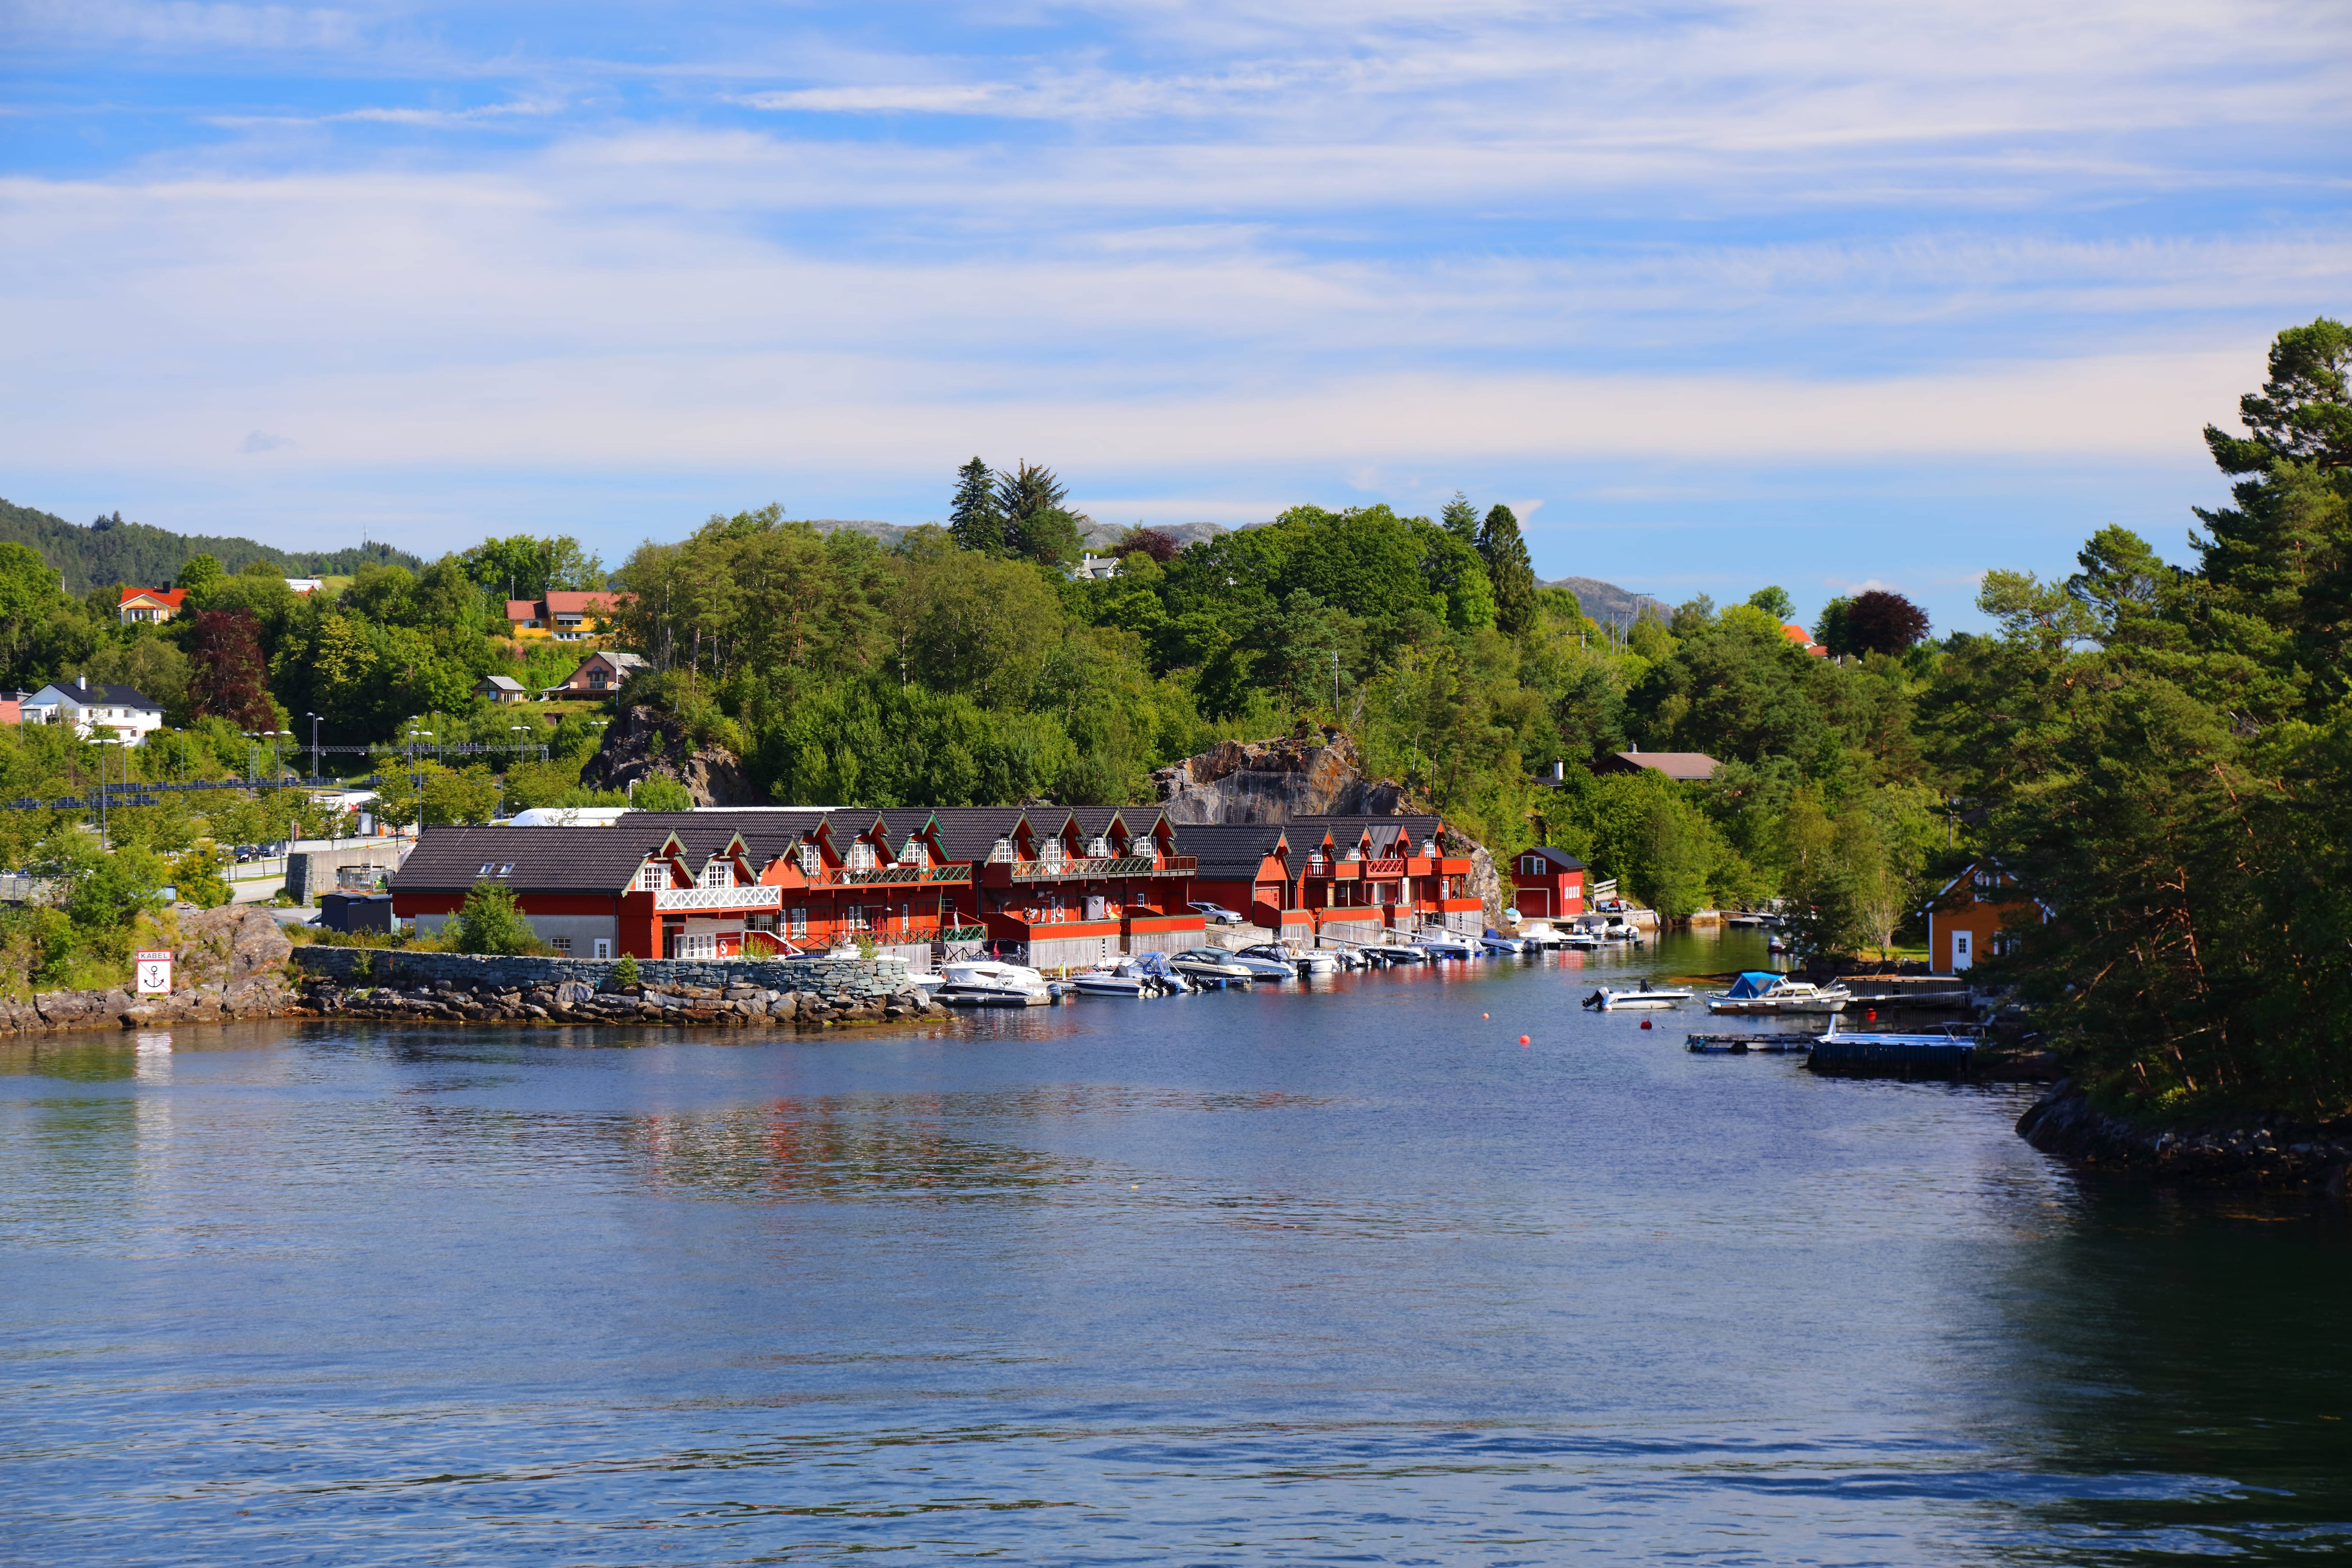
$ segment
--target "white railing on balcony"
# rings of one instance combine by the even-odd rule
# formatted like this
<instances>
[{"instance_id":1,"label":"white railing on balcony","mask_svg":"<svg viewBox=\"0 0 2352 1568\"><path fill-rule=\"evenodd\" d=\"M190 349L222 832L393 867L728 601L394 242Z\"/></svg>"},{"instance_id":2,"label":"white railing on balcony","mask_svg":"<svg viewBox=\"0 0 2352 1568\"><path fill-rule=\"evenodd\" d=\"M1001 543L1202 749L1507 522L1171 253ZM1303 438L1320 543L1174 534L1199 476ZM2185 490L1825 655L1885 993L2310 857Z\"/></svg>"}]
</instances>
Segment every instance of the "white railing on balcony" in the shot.
<instances>
[{"instance_id":1,"label":"white railing on balcony","mask_svg":"<svg viewBox=\"0 0 2352 1568\"><path fill-rule=\"evenodd\" d=\"M737 887L670 889L656 891L656 908L657 911L692 910L697 910L781 908L782 887L774 885Z\"/></svg>"}]
</instances>

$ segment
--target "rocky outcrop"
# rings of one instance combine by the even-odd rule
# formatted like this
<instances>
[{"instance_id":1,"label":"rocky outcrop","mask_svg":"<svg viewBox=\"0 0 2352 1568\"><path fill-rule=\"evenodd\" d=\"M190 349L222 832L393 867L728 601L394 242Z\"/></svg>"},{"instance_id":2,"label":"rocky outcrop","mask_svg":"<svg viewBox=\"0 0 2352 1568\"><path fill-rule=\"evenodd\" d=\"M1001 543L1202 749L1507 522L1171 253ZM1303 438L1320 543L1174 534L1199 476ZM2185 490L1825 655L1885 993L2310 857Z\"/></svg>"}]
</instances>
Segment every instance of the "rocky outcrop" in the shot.
<instances>
[{"instance_id":1,"label":"rocky outcrop","mask_svg":"<svg viewBox=\"0 0 2352 1568\"><path fill-rule=\"evenodd\" d=\"M744 805L766 804L734 753L719 746L696 750L681 720L646 705L633 705L625 709L606 729L601 747L583 766L579 779L583 786L602 790L623 790L653 776L668 777L685 785L697 805Z\"/></svg>"},{"instance_id":2,"label":"rocky outcrop","mask_svg":"<svg viewBox=\"0 0 2352 1568\"><path fill-rule=\"evenodd\" d=\"M1277 823L1313 815L1391 815L1414 809L1402 787L1388 781L1366 780L1355 745L1339 730L1326 729L1264 742L1225 742L1153 774L1161 806L1177 824Z\"/></svg>"},{"instance_id":3,"label":"rocky outcrop","mask_svg":"<svg viewBox=\"0 0 2352 1568\"><path fill-rule=\"evenodd\" d=\"M1302 728L1291 736L1259 742L1225 742L1153 774L1161 807L1178 824L1282 823L1304 816L1441 814L1392 781L1366 778L1356 747L1340 730ZM1501 922L1504 902L1502 880L1487 849L1449 826L1444 829L1449 848L1472 859L1466 892L1482 900L1488 926Z\"/></svg>"},{"instance_id":4,"label":"rocky outcrop","mask_svg":"<svg viewBox=\"0 0 2352 1568\"><path fill-rule=\"evenodd\" d=\"M192 906L176 906L139 938L173 952L173 991L168 995L141 996L121 989L48 992L0 1002L0 1030L20 1033L141 1026L178 1022L220 1022L283 1016L299 1005L287 966L292 942L268 911L250 906L200 910Z\"/></svg>"},{"instance_id":5,"label":"rocky outcrop","mask_svg":"<svg viewBox=\"0 0 2352 1568\"><path fill-rule=\"evenodd\" d=\"M2197 1129L2148 1127L2122 1115L2098 1110L2072 1079L2062 1079L2020 1118L2016 1131L2036 1149L2082 1165L2180 1185L2315 1191L2342 1199L2352 1167L2352 1117L2311 1125L2279 1117L2242 1117Z\"/></svg>"}]
</instances>

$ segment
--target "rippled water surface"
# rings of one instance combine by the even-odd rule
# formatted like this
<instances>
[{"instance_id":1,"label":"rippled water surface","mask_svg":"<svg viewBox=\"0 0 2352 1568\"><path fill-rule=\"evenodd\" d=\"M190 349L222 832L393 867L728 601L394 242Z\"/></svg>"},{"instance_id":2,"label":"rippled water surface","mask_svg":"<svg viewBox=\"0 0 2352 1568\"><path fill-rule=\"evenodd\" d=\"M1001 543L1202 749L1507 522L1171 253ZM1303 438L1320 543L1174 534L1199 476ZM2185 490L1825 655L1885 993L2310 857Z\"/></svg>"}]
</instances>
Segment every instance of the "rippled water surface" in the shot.
<instances>
[{"instance_id":1,"label":"rippled water surface","mask_svg":"<svg viewBox=\"0 0 2352 1568\"><path fill-rule=\"evenodd\" d=\"M1146 1003L1099 1000L852 1040L288 1025L0 1047L0 1560L47 1563L716 1563L992 1557L1024 1563L2122 1563L2210 1556L2314 1561L2352 1552L2352 1255L2340 1215L2084 1187L2011 1135L2023 1090L1819 1080L1790 1058L1688 1056L1684 1016L1584 1015L1574 1001L1615 963L1559 958ZM1720 971L1761 957L1748 938L1674 944L1638 967Z\"/></svg>"}]
</instances>

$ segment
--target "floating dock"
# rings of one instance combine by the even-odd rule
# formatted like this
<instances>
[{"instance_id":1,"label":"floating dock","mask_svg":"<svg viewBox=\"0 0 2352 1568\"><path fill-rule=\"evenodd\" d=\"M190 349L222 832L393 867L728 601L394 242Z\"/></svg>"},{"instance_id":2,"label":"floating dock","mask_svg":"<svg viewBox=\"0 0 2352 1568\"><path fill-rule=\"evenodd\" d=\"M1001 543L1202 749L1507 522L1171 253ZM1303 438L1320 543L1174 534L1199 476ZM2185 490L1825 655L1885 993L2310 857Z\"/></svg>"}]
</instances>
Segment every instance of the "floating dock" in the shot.
<instances>
[{"instance_id":1,"label":"floating dock","mask_svg":"<svg viewBox=\"0 0 2352 1568\"><path fill-rule=\"evenodd\" d=\"M1686 1050L1696 1053L1721 1054L1808 1054L1815 1048L1813 1037L1806 1035L1718 1034L1694 1034L1686 1037Z\"/></svg>"},{"instance_id":2,"label":"floating dock","mask_svg":"<svg viewBox=\"0 0 2352 1568\"><path fill-rule=\"evenodd\" d=\"M1807 1065L1811 1071L1842 1076L1959 1079L1969 1077L1975 1056L1975 1044L1965 1041L1930 1041L1916 1037L1858 1035L1825 1036L1814 1043Z\"/></svg>"}]
</instances>

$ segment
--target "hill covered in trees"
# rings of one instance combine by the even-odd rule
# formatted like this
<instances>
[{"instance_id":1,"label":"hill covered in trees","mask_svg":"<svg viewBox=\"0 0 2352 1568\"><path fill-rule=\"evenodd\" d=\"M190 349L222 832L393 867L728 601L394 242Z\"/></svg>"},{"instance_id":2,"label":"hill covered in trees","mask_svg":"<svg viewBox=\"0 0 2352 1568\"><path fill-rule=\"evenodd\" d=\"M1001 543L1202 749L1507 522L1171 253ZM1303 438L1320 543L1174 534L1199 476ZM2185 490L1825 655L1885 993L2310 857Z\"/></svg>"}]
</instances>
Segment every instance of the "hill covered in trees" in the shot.
<instances>
[{"instance_id":1,"label":"hill covered in trees","mask_svg":"<svg viewBox=\"0 0 2352 1568\"><path fill-rule=\"evenodd\" d=\"M180 534L142 523L123 521L119 511L88 525L75 524L55 514L0 500L0 542L27 545L61 574L66 591L77 595L120 583L148 586L170 586L182 563L198 554L209 554L232 574L256 561L268 563L289 576L352 575L365 563L420 569L424 563L413 554L379 542L327 552L285 552L245 538Z\"/></svg>"}]
</instances>

